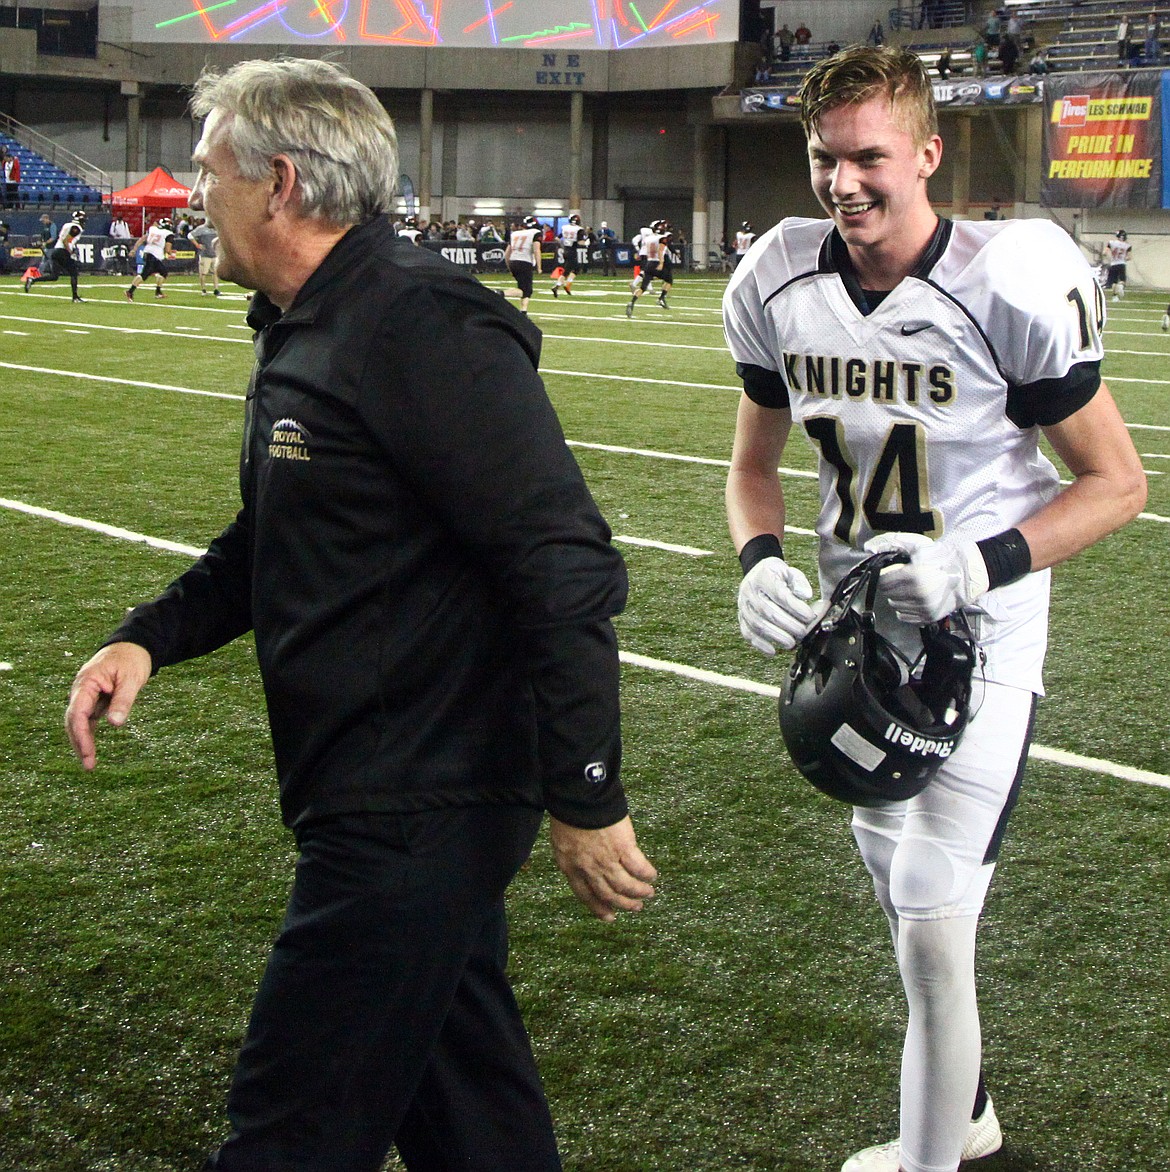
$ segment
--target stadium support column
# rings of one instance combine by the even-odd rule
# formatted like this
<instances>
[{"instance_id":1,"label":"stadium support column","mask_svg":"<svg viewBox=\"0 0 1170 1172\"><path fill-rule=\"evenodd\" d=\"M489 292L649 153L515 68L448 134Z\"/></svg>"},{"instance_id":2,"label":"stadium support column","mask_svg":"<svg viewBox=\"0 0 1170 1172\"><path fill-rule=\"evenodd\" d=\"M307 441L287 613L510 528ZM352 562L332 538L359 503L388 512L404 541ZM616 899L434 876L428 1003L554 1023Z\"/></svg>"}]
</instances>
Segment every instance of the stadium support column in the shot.
<instances>
[{"instance_id":1,"label":"stadium support column","mask_svg":"<svg viewBox=\"0 0 1170 1172\"><path fill-rule=\"evenodd\" d=\"M419 223L422 225L430 221L432 189L433 119L433 108L434 90L424 88L420 94L420 148L419 177L417 193Z\"/></svg>"},{"instance_id":2,"label":"stadium support column","mask_svg":"<svg viewBox=\"0 0 1170 1172\"><path fill-rule=\"evenodd\" d=\"M570 129L569 211L580 212L582 203L581 194L581 155L582 151L584 95L581 90L571 92Z\"/></svg>"},{"instance_id":3,"label":"stadium support column","mask_svg":"<svg viewBox=\"0 0 1170 1172\"><path fill-rule=\"evenodd\" d=\"M970 204L970 182L972 127L971 115L961 114L957 118L957 141L952 178L952 214L954 218L967 218Z\"/></svg>"},{"instance_id":4,"label":"stadium support column","mask_svg":"<svg viewBox=\"0 0 1170 1172\"><path fill-rule=\"evenodd\" d=\"M709 245L708 200L708 165L709 137L707 124L698 124L694 128L693 182L694 186L691 236L693 268L706 270Z\"/></svg>"},{"instance_id":5,"label":"stadium support column","mask_svg":"<svg viewBox=\"0 0 1170 1172\"><path fill-rule=\"evenodd\" d=\"M121 94L127 99L126 124L125 165L127 173L127 183L131 182L130 173L139 171L141 127L141 96L139 83L134 81L122 81L121 86Z\"/></svg>"}]
</instances>

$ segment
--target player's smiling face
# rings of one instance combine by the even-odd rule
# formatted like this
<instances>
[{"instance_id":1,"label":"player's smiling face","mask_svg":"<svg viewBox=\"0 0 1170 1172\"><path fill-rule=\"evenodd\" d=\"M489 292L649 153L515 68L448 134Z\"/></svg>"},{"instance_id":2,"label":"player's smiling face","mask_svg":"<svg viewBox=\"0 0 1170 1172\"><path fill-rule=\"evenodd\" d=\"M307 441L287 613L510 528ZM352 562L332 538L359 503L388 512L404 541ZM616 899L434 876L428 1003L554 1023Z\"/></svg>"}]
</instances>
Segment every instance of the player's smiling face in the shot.
<instances>
[{"instance_id":1,"label":"player's smiling face","mask_svg":"<svg viewBox=\"0 0 1170 1172\"><path fill-rule=\"evenodd\" d=\"M936 219L927 197L926 182L941 160L941 140L935 135L919 146L897 118L894 109L883 95L858 104L841 106L824 111L808 143L812 187L820 203L833 219L861 269L867 255L918 256L933 232Z\"/></svg>"}]
</instances>

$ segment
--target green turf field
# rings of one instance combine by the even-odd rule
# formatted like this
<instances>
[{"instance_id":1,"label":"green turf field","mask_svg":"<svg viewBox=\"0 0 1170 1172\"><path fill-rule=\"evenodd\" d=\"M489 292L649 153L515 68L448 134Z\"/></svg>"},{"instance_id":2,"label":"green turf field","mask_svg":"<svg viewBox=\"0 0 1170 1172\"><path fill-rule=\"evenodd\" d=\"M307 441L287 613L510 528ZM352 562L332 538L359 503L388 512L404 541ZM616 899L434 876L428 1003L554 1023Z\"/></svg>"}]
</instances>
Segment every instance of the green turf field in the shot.
<instances>
[{"instance_id":1,"label":"green turf field","mask_svg":"<svg viewBox=\"0 0 1170 1172\"><path fill-rule=\"evenodd\" d=\"M196 1169L221 1135L228 1075L291 875L292 841L279 823L265 718L249 640L165 673L146 690L127 729L102 733L97 773L85 775L72 759L60 725L71 675L131 605L164 587L234 514L241 405L251 357L242 292L201 298L193 277L174 277L160 302L145 289L128 305L119 282L83 280L84 305L71 304L66 281L25 294L11 277L0 282L0 763L0 1172L177 1172ZM572 297L553 299L541 281L531 312L545 334L542 368L568 437L630 565L631 603L621 619L627 788L643 846L661 871L660 894L644 914L607 926L591 919L559 878L544 841L510 893L515 983L538 1051L569 1172L834 1172L853 1149L895 1136L902 1002L886 929L851 841L846 810L807 787L785 761L771 694L784 672L741 642L734 612L739 571L723 523L722 494L738 392L718 323L723 278L679 277L666 312L647 295L625 319L626 281L582 276ZM1106 372L1151 478L1147 515L1055 574L1051 651L1033 761L987 910L980 952L986 1068L1007 1144L980 1172L1137 1172L1163 1168L1170 1145L1170 683L1170 339L1158 327L1168 294L1133 291L1109 313ZM796 438L785 458L790 525L809 530L816 515L811 451ZM791 559L812 574L813 540L796 534L785 543Z\"/></svg>"}]
</instances>

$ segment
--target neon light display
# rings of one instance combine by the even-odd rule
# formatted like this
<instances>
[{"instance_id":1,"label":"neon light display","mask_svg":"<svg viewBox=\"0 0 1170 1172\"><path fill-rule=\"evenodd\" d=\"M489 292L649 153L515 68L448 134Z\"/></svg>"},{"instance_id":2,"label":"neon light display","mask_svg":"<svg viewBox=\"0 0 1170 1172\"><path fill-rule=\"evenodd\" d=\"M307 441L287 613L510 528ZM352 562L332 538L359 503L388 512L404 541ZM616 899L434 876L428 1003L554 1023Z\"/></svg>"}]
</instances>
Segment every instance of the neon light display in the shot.
<instances>
[{"instance_id":1,"label":"neon light display","mask_svg":"<svg viewBox=\"0 0 1170 1172\"><path fill-rule=\"evenodd\" d=\"M551 46L568 50L608 49L735 40L738 34L738 0L132 0L132 37L137 41L183 43L328 44L480 48L542 48Z\"/></svg>"}]
</instances>

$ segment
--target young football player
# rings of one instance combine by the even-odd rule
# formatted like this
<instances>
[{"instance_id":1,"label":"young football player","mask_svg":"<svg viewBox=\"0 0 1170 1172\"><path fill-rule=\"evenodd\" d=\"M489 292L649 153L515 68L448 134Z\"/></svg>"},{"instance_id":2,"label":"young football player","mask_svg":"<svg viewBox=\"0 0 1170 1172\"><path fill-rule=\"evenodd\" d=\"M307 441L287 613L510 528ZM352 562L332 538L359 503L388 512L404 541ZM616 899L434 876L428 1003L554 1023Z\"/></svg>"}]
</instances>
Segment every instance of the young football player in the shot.
<instances>
[{"instance_id":1,"label":"young football player","mask_svg":"<svg viewBox=\"0 0 1170 1172\"><path fill-rule=\"evenodd\" d=\"M521 226L511 231L505 250L505 263L517 284L521 312L527 313L528 305L533 292L535 274L540 268L541 231L539 222L536 217L531 215L524 218Z\"/></svg>"},{"instance_id":2,"label":"young football player","mask_svg":"<svg viewBox=\"0 0 1170 1172\"><path fill-rule=\"evenodd\" d=\"M572 285L579 267L578 256L578 248L587 236L579 214L573 212L562 227L559 238L557 258L559 273L551 289L555 298L562 289L569 296L572 292Z\"/></svg>"},{"instance_id":3,"label":"young football player","mask_svg":"<svg viewBox=\"0 0 1170 1172\"><path fill-rule=\"evenodd\" d=\"M1102 260L1107 267L1105 290L1113 289L1113 301L1120 301L1124 297L1127 274L1127 263L1132 257L1133 246L1128 242L1126 230L1121 229L1116 232L1115 237L1104 245Z\"/></svg>"},{"instance_id":4,"label":"young football player","mask_svg":"<svg viewBox=\"0 0 1170 1172\"><path fill-rule=\"evenodd\" d=\"M170 271L166 263L173 255L173 244L174 236L172 218L164 216L147 229L146 233L137 240L130 250L131 256L143 246L143 268L135 276L126 291L127 300L133 301L136 290L151 276L155 277L155 298L164 298L163 285Z\"/></svg>"},{"instance_id":5,"label":"young football player","mask_svg":"<svg viewBox=\"0 0 1170 1172\"><path fill-rule=\"evenodd\" d=\"M28 292L33 284L45 282L56 282L62 273L68 274L70 280L73 302L83 302L79 294L78 280L80 269L75 255L76 245L84 231L87 215L85 211L79 209L72 214L71 218L60 230L54 247L51 252L51 271L45 275L27 278L24 283L24 291Z\"/></svg>"},{"instance_id":6,"label":"young football player","mask_svg":"<svg viewBox=\"0 0 1170 1172\"><path fill-rule=\"evenodd\" d=\"M1103 306L1089 267L1067 234L1045 220L954 221L937 217L926 188L943 155L930 82L917 55L897 47L851 47L811 69L800 92L812 187L828 219L786 219L765 234L736 270L724 298L725 329L743 385L727 492L728 523L745 575L738 595L744 637L765 654L794 647L818 617L809 581L785 556L785 496L776 472L793 426L807 434L820 463L819 576L823 595L874 550L902 550L910 560L882 570L877 622L885 637L908 650L924 625L965 610L984 658L965 738L918 797L853 809L853 833L890 927L909 1012L901 1066L901 1123L899 1139L857 1152L842 1172L945 1172L999 1149L1002 1133L983 1080L974 963L977 922L1024 771L1046 642L1050 569L1134 518L1145 502L1145 474L1101 373ZM1066 488L1038 445L1043 434L1072 475ZM850 747L860 760L883 749L869 743Z\"/></svg>"}]
</instances>

